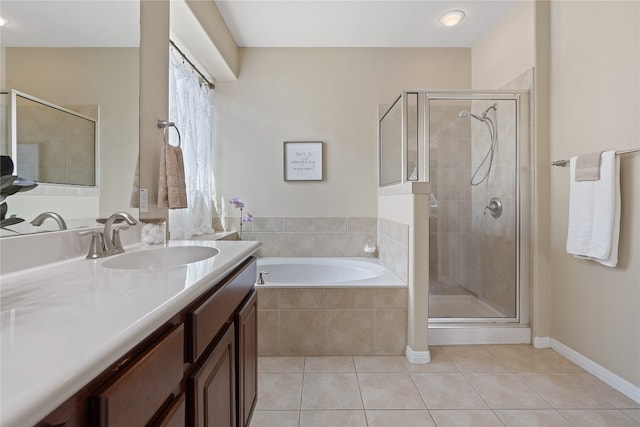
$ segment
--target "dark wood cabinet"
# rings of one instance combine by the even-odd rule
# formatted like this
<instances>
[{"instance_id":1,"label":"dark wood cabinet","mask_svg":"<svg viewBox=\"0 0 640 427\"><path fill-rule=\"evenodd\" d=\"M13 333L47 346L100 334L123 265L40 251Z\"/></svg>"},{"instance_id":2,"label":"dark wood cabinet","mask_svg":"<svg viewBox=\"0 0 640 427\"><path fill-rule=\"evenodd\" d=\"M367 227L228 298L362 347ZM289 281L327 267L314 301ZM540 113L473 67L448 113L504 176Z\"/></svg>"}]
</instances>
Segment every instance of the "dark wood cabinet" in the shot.
<instances>
[{"instance_id":1,"label":"dark wood cabinet","mask_svg":"<svg viewBox=\"0 0 640 427\"><path fill-rule=\"evenodd\" d=\"M257 269L255 258L250 257L224 278L216 282L186 307L41 421L37 426L96 427L146 427L151 426L174 427L247 427L256 404L257 390L257 294L254 288Z\"/></svg>"},{"instance_id":2,"label":"dark wood cabinet","mask_svg":"<svg viewBox=\"0 0 640 427\"><path fill-rule=\"evenodd\" d=\"M235 329L231 323L222 337L213 348L209 354L204 356L201 364L188 379L188 401L192 409L191 413L193 420L189 422L189 426L200 427L236 427L236 406Z\"/></svg>"},{"instance_id":3,"label":"dark wood cabinet","mask_svg":"<svg viewBox=\"0 0 640 427\"><path fill-rule=\"evenodd\" d=\"M186 427L186 401L185 394L181 393L169 406L165 412L161 416L156 424L159 427Z\"/></svg>"},{"instance_id":4,"label":"dark wood cabinet","mask_svg":"<svg viewBox=\"0 0 640 427\"><path fill-rule=\"evenodd\" d=\"M257 293L254 289L241 309L237 312L236 317L237 366L238 384L237 400L238 408L237 416L238 422L238 427L248 427L250 422L251 417L257 401L257 326Z\"/></svg>"}]
</instances>

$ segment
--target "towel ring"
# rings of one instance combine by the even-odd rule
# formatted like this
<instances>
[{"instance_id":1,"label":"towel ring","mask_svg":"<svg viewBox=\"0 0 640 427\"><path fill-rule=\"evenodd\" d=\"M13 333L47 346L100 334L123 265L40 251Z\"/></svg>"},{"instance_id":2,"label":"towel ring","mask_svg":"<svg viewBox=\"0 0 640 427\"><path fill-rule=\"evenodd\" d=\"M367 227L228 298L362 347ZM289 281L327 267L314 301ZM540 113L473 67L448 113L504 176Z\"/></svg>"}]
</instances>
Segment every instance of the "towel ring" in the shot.
<instances>
[{"instance_id":1,"label":"towel ring","mask_svg":"<svg viewBox=\"0 0 640 427\"><path fill-rule=\"evenodd\" d=\"M178 137L178 143L177 147L181 147L181 136L178 128L175 124L174 122L166 121L162 120L158 120L157 122L157 126L163 130L163 138L165 143L169 144L168 137L168 128L173 128L176 130Z\"/></svg>"}]
</instances>

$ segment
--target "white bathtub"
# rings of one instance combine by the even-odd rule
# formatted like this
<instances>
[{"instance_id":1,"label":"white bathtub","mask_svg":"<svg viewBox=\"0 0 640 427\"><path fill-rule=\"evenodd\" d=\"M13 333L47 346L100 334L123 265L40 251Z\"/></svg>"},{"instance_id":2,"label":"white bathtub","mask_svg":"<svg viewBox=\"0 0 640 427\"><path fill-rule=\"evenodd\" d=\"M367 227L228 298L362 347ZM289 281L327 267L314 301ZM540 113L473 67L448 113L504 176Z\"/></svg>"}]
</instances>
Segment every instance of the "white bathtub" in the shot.
<instances>
[{"instance_id":1,"label":"white bathtub","mask_svg":"<svg viewBox=\"0 0 640 427\"><path fill-rule=\"evenodd\" d=\"M262 275L265 283L256 285L262 287L299 288L307 287L312 288L361 287L406 287L405 283L389 269L374 258L348 258L340 257L334 258L312 257L266 257L258 259L258 271L268 273Z\"/></svg>"}]
</instances>

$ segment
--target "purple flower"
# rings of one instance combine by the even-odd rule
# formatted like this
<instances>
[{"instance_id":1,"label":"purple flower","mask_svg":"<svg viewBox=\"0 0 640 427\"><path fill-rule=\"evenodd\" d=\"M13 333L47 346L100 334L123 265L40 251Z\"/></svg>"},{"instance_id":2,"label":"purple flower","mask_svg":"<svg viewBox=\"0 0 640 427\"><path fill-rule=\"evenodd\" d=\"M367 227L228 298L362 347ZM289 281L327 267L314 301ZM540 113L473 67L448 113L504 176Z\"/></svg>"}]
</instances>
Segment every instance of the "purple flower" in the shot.
<instances>
[{"instance_id":1,"label":"purple flower","mask_svg":"<svg viewBox=\"0 0 640 427\"><path fill-rule=\"evenodd\" d=\"M253 222L253 215L251 214L247 214L243 216L242 216L241 220L243 223L246 222Z\"/></svg>"},{"instance_id":2,"label":"purple flower","mask_svg":"<svg viewBox=\"0 0 640 427\"><path fill-rule=\"evenodd\" d=\"M237 197L236 197L229 199L229 204L233 205L235 207L240 209L244 208L244 202Z\"/></svg>"}]
</instances>

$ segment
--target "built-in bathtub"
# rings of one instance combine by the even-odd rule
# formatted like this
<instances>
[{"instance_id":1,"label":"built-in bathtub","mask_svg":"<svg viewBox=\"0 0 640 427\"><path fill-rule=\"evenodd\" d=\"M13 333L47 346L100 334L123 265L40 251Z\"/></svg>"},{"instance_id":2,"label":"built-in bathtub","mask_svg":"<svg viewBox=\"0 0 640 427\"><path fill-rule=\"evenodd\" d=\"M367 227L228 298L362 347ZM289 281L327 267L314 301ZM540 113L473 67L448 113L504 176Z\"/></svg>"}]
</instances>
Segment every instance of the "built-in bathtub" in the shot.
<instances>
[{"instance_id":1,"label":"built-in bathtub","mask_svg":"<svg viewBox=\"0 0 640 427\"><path fill-rule=\"evenodd\" d=\"M375 258L292 258L258 258L258 272L268 272L262 276L266 284L257 284L259 333L258 353L262 356L403 355L406 347L407 315L407 285Z\"/></svg>"},{"instance_id":2,"label":"built-in bathtub","mask_svg":"<svg viewBox=\"0 0 640 427\"><path fill-rule=\"evenodd\" d=\"M385 266L376 258L351 258L337 257L333 258L313 257L270 257L258 259L258 270L262 275L265 284L258 283L259 286L304 288L318 288L324 287L328 288L343 287L406 287L405 283Z\"/></svg>"}]
</instances>

